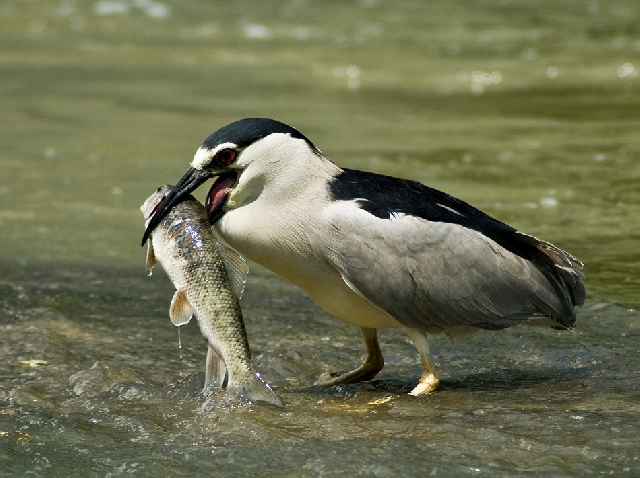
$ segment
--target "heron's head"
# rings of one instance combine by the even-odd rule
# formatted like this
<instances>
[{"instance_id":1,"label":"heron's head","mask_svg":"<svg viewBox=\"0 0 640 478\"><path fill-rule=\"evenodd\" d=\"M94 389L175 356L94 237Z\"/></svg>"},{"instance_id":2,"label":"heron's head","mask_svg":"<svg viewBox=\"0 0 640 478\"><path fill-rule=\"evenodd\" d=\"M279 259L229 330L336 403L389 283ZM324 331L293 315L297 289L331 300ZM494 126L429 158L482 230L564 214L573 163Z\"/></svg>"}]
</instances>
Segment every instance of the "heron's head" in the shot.
<instances>
[{"instance_id":1,"label":"heron's head","mask_svg":"<svg viewBox=\"0 0 640 478\"><path fill-rule=\"evenodd\" d=\"M142 241L143 246L153 230L175 205L197 188L211 178L216 178L207 197L206 205L209 221L213 224L219 220L226 210L238 207L260 194L265 184L275 185L279 181L285 181L292 168L306 168L305 161L299 161L306 155L320 155L320 153L308 139L294 128L278 121L264 118L246 118L227 125L210 135L196 151L191 166L170 192L166 195L149 220Z\"/></svg>"}]
</instances>

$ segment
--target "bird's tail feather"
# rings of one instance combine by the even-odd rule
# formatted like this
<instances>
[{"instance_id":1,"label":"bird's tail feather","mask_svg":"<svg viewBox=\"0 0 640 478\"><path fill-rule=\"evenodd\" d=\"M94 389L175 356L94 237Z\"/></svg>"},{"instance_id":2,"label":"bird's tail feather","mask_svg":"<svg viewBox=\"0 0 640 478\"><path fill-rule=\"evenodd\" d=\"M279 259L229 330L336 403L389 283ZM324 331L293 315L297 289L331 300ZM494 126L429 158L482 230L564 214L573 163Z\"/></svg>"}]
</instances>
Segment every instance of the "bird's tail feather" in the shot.
<instances>
[{"instance_id":1,"label":"bird's tail feather","mask_svg":"<svg viewBox=\"0 0 640 478\"><path fill-rule=\"evenodd\" d=\"M549 243L525 234L519 233L521 241L530 246L531 260L550 282L559 298L561 306L560 310L546 311L565 328L572 328L575 324L576 317L574 307L583 305L586 297L586 289L584 283L583 264L577 258L565 251Z\"/></svg>"}]
</instances>

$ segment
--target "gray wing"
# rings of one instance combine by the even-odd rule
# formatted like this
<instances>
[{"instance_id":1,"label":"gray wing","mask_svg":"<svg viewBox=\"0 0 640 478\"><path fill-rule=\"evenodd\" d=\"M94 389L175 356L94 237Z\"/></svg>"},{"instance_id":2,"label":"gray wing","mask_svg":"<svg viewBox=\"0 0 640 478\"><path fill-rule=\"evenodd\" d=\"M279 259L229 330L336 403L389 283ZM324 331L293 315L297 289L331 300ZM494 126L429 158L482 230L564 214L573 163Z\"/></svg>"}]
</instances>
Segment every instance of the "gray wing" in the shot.
<instances>
[{"instance_id":1,"label":"gray wing","mask_svg":"<svg viewBox=\"0 0 640 478\"><path fill-rule=\"evenodd\" d=\"M412 216L399 214L383 220L353 206L346 215L343 207L335 208L328 214L333 234L329 257L348 285L406 326L428 332L440 331L462 326L472 326L487 329L499 329L513 325L537 314L560 316L566 312L552 285L542 272L530 262L510 252L479 232L456 224L430 221Z\"/></svg>"}]
</instances>

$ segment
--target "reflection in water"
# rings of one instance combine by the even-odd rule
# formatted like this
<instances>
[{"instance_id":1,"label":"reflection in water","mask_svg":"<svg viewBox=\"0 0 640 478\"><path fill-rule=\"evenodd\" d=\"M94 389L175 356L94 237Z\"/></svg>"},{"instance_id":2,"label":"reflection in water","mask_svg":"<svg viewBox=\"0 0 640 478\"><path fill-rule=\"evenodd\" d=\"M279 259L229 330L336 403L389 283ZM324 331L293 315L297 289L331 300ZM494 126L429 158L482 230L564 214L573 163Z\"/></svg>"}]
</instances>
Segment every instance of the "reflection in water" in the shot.
<instances>
[{"instance_id":1,"label":"reflection in water","mask_svg":"<svg viewBox=\"0 0 640 478\"><path fill-rule=\"evenodd\" d=\"M559 2L545 6L503 2L431 3L428 9L406 2L366 1L316 5L306 2L218 4L131 1L7 2L0 7L0 106L0 171L0 311L1 348L0 471L7 473L110 474L256 474L473 475L639 473L639 276L637 219L640 215L637 50L636 27L640 6L635 3ZM182 349L167 310L173 290L167 279L146 277L138 206L157 186L179 178L201 140L217 128L243 116L269 116L295 125L341 165L415 179L458 196L520 229L569 250L585 262L589 297L574 332L519 328L458 338L433 337L432 350L443 379L438 393L418 398L406 396L420 372L418 357L401 330L379 332L387 366L372 382L326 390L310 386L316 379L357 366L363 352L359 331L325 315L297 290L255 266L242 303L255 364L285 402L285 407L229 403L223 394L202 395L204 344L196 325L181 328Z\"/></svg>"}]
</instances>

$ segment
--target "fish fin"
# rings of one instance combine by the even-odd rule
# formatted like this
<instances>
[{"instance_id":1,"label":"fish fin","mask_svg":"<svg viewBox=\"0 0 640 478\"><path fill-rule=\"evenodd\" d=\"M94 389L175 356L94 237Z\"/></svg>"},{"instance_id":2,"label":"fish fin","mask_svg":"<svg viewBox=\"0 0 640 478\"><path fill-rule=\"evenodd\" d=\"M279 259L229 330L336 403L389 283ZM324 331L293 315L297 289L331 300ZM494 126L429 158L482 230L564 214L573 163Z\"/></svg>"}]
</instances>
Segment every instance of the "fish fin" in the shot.
<instances>
[{"instance_id":1,"label":"fish fin","mask_svg":"<svg viewBox=\"0 0 640 478\"><path fill-rule=\"evenodd\" d=\"M228 246L219 242L218 242L217 246L228 273L231 288L239 300L240 299L244 291L245 286L249 270L249 266L240 254Z\"/></svg>"},{"instance_id":2,"label":"fish fin","mask_svg":"<svg viewBox=\"0 0 640 478\"><path fill-rule=\"evenodd\" d=\"M216 385L222 389L226 375L226 366L222 357L214 348L209 345L206 359L205 380L205 388L211 385Z\"/></svg>"},{"instance_id":3,"label":"fish fin","mask_svg":"<svg viewBox=\"0 0 640 478\"><path fill-rule=\"evenodd\" d=\"M188 301L184 289L176 291L172 299L169 312L170 318L172 322L175 326L180 326L189 322L194 314L194 311L191 305Z\"/></svg>"},{"instance_id":4,"label":"fish fin","mask_svg":"<svg viewBox=\"0 0 640 478\"><path fill-rule=\"evenodd\" d=\"M146 270L148 275L151 276L152 274L152 270L155 265L157 261L156 260L154 251L151 238L147 241L148 245L146 257Z\"/></svg>"},{"instance_id":5,"label":"fish fin","mask_svg":"<svg viewBox=\"0 0 640 478\"><path fill-rule=\"evenodd\" d=\"M227 389L227 393L240 400L253 402L262 401L281 406L283 405L281 401L275 393L270 387L262 378L259 373L254 373L249 381L245 383L240 383L228 384Z\"/></svg>"}]
</instances>

